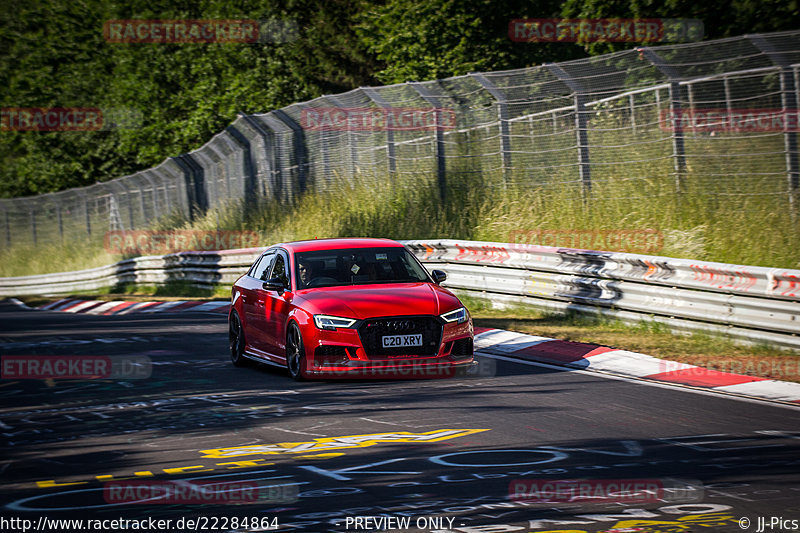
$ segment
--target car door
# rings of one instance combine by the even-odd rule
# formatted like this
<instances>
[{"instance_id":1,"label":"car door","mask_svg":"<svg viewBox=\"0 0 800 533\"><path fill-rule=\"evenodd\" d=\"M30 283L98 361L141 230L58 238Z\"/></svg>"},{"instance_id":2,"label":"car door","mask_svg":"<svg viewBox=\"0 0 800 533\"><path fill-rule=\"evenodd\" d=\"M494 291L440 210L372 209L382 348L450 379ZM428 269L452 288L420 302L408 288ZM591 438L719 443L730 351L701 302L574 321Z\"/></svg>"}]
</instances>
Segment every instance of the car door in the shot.
<instances>
[{"instance_id":1,"label":"car door","mask_svg":"<svg viewBox=\"0 0 800 533\"><path fill-rule=\"evenodd\" d=\"M285 336L288 317L292 307L293 294L292 289L288 253L284 250L278 250L271 269L270 278L280 278L284 284L284 291L263 291L266 298L265 304L267 308L266 316L267 322L265 329L265 340L266 350L281 362L285 362Z\"/></svg>"},{"instance_id":2,"label":"car door","mask_svg":"<svg viewBox=\"0 0 800 533\"><path fill-rule=\"evenodd\" d=\"M248 345L256 352L267 352L264 331L267 326L264 291L262 285L268 276L275 258L275 250L264 254L259 262L247 277L243 284L242 297L242 306L245 317L246 326L245 335Z\"/></svg>"}]
</instances>

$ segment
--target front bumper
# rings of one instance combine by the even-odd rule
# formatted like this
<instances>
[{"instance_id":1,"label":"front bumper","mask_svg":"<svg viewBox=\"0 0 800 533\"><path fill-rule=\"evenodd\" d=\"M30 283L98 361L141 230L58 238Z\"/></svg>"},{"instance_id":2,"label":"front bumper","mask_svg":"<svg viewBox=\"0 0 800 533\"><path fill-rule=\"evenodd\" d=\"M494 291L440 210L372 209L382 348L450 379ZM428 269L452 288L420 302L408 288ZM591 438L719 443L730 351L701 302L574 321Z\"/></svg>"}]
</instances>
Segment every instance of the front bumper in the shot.
<instances>
[{"instance_id":1,"label":"front bumper","mask_svg":"<svg viewBox=\"0 0 800 533\"><path fill-rule=\"evenodd\" d=\"M345 366L309 366L305 371L306 377L321 379L437 379L454 377L466 374L471 369L477 367L477 363L471 356L469 360L457 361L437 361L423 360L396 362L372 362L365 364L349 364Z\"/></svg>"},{"instance_id":2,"label":"front bumper","mask_svg":"<svg viewBox=\"0 0 800 533\"><path fill-rule=\"evenodd\" d=\"M441 335L438 339L438 346L424 354L385 353L377 353L374 349L370 352L366 349L357 329L341 328L334 331L318 329L314 327L303 337L306 350L306 363L303 373L305 377L325 379L350 378L375 379L405 379L420 378L431 379L456 376L463 373L473 366L473 326L471 319L462 324L444 323L441 328Z\"/></svg>"}]
</instances>

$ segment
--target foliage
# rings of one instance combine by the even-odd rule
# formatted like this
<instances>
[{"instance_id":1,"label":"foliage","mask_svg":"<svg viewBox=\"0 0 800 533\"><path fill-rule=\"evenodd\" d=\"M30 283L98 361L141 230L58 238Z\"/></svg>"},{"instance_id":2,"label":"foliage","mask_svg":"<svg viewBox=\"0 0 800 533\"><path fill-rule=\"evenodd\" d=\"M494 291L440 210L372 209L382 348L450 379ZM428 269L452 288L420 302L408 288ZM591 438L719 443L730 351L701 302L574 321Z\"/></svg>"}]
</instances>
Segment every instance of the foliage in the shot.
<instances>
[{"instance_id":1,"label":"foliage","mask_svg":"<svg viewBox=\"0 0 800 533\"><path fill-rule=\"evenodd\" d=\"M562 14L564 18L636 18L699 19L703 24L704 29L703 36L704 40L731 37L739 35L797 29L797 22L800 18L800 4L795 0L725 0L709 2L697 2L693 0L566 0L563 5ZM639 46L635 43L609 43L597 42L586 44L586 50L592 55L596 55Z\"/></svg>"},{"instance_id":2,"label":"foliage","mask_svg":"<svg viewBox=\"0 0 800 533\"><path fill-rule=\"evenodd\" d=\"M1 107L87 107L108 110L129 110L143 119L132 127L90 132L1 132L0 155L3 163L0 196L11 197L50 192L110 179L158 164L165 158L197 148L235 119L237 112L260 113L325 94L345 91L350 87L377 82L371 75L376 63L364 50L348 24L360 4L357 0L244 0L235 4L219 0L206 0L196 3L175 3L168 0L139 0L123 3L101 0L68 3L57 0L22 0L9 7L0 28L0 83L4 89L0 101ZM293 21L297 26L296 37L283 42L162 44L158 43L106 43L102 30L105 21L120 19L243 19Z\"/></svg>"},{"instance_id":3,"label":"foliage","mask_svg":"<svg viewBox=\"0 0 800 533\"><path fill-rule=\"evenodd\" d=\"M386 84L436 79L466 74L470 72L504 70L586 56L579 46L566 43L521 43L512 41L508 34L510 21L514 19L558 17L561 1L547 0L533 3L520 0L434 0L423 2L415 0L389 0L384 5L360 12L357 32L370 51L386 64L384 69L376 73L377 78Z\"/></svg>"}]
</instances>

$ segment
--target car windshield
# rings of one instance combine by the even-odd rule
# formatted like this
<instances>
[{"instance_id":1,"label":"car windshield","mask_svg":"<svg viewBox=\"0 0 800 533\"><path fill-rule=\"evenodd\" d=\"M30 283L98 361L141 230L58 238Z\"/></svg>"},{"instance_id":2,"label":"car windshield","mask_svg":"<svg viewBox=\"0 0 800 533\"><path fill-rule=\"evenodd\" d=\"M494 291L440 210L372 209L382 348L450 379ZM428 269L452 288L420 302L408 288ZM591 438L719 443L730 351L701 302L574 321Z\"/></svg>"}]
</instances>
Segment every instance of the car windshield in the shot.
<instances>
[{"instance_id":1,"label":"car windshield","mask_svg":"<svg viewBox=\"0 0 800 533\"><path fill-rule=\"evenodd\" d=\"M404 247L387 247L383 248L358 248L304 252L295 255L295 275L300 289L314 287L366 284L420 282L430 281L428 274L413 256Z\"/></svg>"}]
</instances>

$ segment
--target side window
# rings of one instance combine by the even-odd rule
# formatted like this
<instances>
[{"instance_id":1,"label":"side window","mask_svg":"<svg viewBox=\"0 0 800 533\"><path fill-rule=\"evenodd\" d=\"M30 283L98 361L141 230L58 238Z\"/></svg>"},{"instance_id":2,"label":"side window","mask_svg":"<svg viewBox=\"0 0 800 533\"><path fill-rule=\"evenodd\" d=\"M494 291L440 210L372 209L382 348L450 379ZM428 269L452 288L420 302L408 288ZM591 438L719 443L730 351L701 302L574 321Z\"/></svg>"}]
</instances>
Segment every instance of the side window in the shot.
<instances>
[{"instance_id":1,"label":"side window","mask_svg":"<svg viewBox=\"0 0 800 533\"><path fill-rule=\"evenodd\" d=\"M289 278L288 263L286 260L286 257L284 253L277 253L276 258L272 271L271 278L279 278L283 281L284 285L288 288L290 284Z\"/></svg>"},{"instance_id":2,"label":"side window","mask_svg":"<svg viewBox=\"0 0 800 533\"><path fill-rule=\"evenodd\" d=\"M248 276L254 276L254 273L263 258L263 255L257 258L251 266L247 273Z\"/></svg>"},{"instance_id":3,"label":"side window","mask_svg":"<svg viewBox=\"0 0 800 533\"><path fill-rule=\"evenodd\" d=\"M252 271L251 276L259 280L265 281L267 278L267 273L269 272L269 268L272 264L275 257L275 253L268 253L263 256L260 261Z\"/></svg>"}]
</instances>

